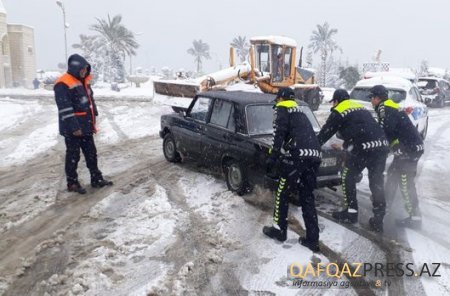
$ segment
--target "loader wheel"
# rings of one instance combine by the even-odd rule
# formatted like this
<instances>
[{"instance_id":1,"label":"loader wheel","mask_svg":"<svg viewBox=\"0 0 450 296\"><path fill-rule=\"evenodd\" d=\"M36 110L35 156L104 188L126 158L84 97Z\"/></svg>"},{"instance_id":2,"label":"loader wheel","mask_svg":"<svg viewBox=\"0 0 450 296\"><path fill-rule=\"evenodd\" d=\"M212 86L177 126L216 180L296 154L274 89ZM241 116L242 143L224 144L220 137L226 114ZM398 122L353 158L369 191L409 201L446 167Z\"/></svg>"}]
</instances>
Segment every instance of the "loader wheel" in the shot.
<instances>
[{"instance_id":1,"label":"loader wheel","mask_svg":"<svg viewBox=\"0 0 450 296\"><path fill-rule=\"evenodd\" d=\"M317 87L306 92L305 96L305 100L309 105L312 110L313 111L314 111L318 110L320 103L320 93Z\"/></svg>"},{"instance_id":2,"label":"loader wheel","mask_svg":"<svg viewBox=\"0 0 450 296\"><path fill-rule=\"evenodd\" d=\"M226 180L227 186L230 191L235 192L240 196L241 196L252 191L252 187L250 185L247 180L247 175L243 165L234 159L230 159L225 162L223 167L224 167L225 178Z\"/></svg>"},{"instance_id":3,"label":"loader wheel","mask_svg":"<svg viewBox=\"0 0 450 296\"><path fill-rule=\"evenodd\" d=\"M170 133L169 133L164 136L163 145L163 152L165 157L167 161L171 162L176 163L181 161L181 157L177 150L176 151L176 146L175 141L172 134Z\"/></svg>"}]
</instances>

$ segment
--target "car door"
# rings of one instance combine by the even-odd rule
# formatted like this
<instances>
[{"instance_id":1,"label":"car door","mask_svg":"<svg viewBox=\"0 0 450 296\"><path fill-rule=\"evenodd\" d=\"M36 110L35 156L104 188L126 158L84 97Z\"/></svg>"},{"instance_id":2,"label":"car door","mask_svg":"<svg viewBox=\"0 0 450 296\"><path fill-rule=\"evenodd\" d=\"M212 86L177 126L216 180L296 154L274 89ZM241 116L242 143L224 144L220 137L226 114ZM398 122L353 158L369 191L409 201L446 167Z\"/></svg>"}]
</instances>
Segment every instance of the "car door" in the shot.
<instances>
[{"instance_id":1,"label":"car door","mask_svg":"<svg viewBox=\"0 0 450 296\"><path fill-rule=\"evenodd\" d=\"M233 103L222 99L215 99L212 106L211 115L205 131L202 138L202 153L203 161L207 164L219 165L221 162L222 155L230 148L230 143L233 139L235 134L235 109Z\"/></svg>"},{"instance_id":2,"label":"car door","mask_svg":"<svg viewBox=\"0 0 450 296\"><path fill-rule=\"evenodd\" d=\"M190 158L198 160L201 155L201 139L205 129L207 120L209 115L212 99L207 97L202 97L200 96L195 99L190 107L187 112L183 126L179 128L179 133L178 138L179 138L177 147L182 154Z\"/></svg>"},{"instance_id":3,"label":"car door","mask_svg":"<svg viewBox=\"0 0 450 296\"><path fill-rule=\"evenodd\" d=\"M426 127L427 121L427 115L428 109L426 105L421 102L421 96L419 91L416 87L412 87L410 90L410 96L412 111L410 115L410 118L415 126L418 128L419 132L422 132L425 127Z\"/></svg>"}]
</instances>

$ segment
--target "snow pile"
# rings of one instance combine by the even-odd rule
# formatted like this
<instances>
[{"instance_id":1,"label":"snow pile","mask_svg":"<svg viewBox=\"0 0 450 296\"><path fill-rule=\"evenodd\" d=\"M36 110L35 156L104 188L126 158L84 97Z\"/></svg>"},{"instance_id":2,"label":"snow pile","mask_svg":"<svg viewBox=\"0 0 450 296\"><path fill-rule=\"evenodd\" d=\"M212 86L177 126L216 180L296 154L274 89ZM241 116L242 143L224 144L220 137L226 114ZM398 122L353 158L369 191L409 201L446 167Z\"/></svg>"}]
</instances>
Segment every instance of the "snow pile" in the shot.
<instances>
[{"instance_id":1,"label":"snow pile","mask_svg":"<svg viewBox=\"0 0 450 296\"><path fill-rule=\"evenodd\" d=\"M87 215L88 218L95 222L90 225L84 225L76 232L85 233L84 241L78 241L79 247L89 244L97 245L81 261L79 257L72 263L74 267L65 271L67 278L64 282L58 281L52 284L52 278L46 283L48 291L52 286L59 285L57 289L59 293L67 293L71 295L99 295L123 293L130 295L146 295L153 287L158 286L169 270L170 265L163 260L165 249L175 241L174 232L177 221L177 211L170 205L165 189L157 185L153 187L145 185L133 189L128 193L124 194L116 192L108 196L93 207Z\"/></svg>"}]
</instances>

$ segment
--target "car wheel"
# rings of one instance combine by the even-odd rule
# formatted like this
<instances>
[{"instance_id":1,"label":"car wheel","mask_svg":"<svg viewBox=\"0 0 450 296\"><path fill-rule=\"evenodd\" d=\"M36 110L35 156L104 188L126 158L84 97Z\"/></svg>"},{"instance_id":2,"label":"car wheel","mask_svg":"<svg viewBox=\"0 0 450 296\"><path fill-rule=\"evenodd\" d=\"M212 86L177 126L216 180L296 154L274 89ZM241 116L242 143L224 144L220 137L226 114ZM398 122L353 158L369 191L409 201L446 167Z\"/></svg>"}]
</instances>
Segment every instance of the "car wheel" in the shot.
<instances>
[{"instance_id":1,"label":"car wheel","mask_svg":"<svg viewBox=\"0 0 450 296\"><path fill-rule=\"evenodd\" d=\"M422 139L425 140L426 136L427 136L428 124L428 117L426 120L425 126L420 134Z\"/></svg>"},{"instance_id":2,"label":"car wheel","mask_svg":"<svg viewBox=\"0 0 450 296\"><path fill-rule=\"evenodd\" d=\"M163 152L165 157L167 161L176 163L181 161L181 157L177 150L176 151L176 146L174 138L172 134L170 133L169 133L164 136L163 145Z\"/></svg>"},{"instance_id":3,"label":"car wheel","mask_svg":"<svg viewBox=\"0 0 450 296\"><path fill-rule=\"evenodd\" d=\"M236 193L241 196L247 193L251 192L252 188L248 182L246 172L242 164L235 160L228 160L224 166L224 170L227 186L229 190Z\"/></svg>"}]
</instances>

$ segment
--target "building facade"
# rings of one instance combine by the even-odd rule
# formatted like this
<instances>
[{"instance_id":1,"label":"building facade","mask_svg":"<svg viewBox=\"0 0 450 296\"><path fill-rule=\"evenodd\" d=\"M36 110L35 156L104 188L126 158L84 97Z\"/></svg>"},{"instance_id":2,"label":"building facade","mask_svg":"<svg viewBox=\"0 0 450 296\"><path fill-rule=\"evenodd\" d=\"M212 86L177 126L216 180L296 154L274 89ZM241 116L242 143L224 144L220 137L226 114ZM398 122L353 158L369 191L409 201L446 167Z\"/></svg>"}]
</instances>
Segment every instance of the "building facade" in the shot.
<instances>
[{"instance_id":1,"label":"building facade","mask_svg":"<svg viewBox=\"0 0 450 296\"><path fill-rule=\"evenodd\" d=\"M36 58L34 38L34 29L28 26L20 24L7 24L7 13L1 0L0 1L0 80L0 88L21 87L32 88L32 82L36 75Z\"/></svg>"}]
</instances>

